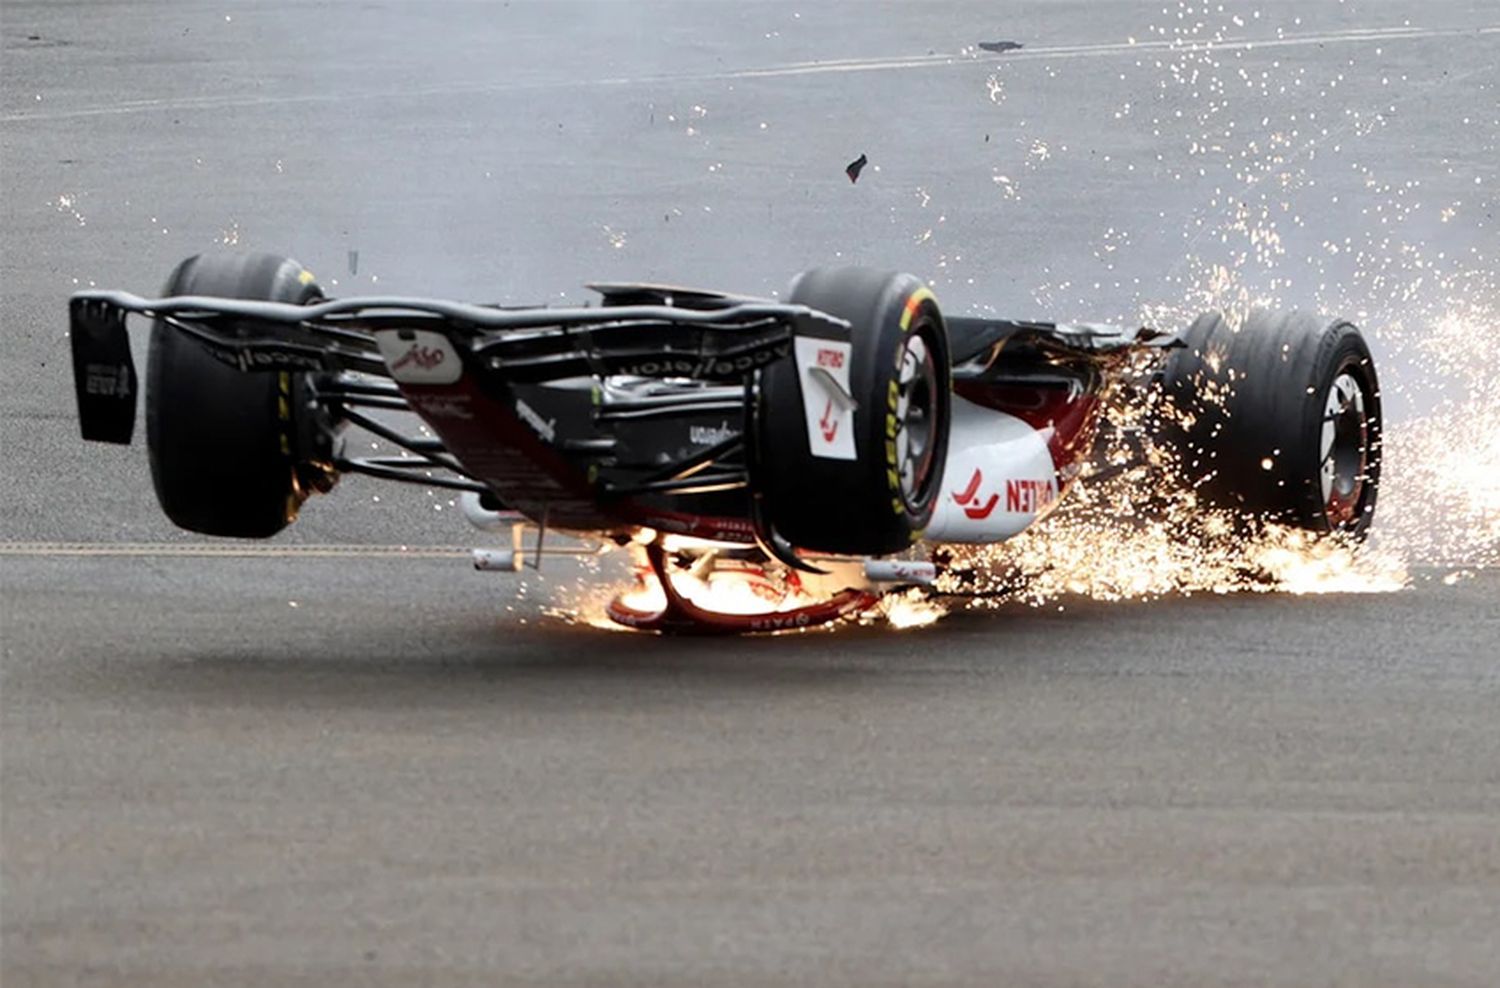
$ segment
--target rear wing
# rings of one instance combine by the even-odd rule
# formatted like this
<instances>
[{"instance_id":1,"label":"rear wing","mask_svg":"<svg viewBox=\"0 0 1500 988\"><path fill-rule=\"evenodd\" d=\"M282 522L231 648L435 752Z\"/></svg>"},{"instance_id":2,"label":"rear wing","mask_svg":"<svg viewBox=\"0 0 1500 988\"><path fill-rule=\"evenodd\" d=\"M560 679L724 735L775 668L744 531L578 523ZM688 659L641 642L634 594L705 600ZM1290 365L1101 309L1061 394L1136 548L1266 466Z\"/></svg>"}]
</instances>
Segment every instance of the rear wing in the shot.
<instances>
[{"instance_id":1,"label":"rear wing","mask_svg":"<svg viewBox=\"0 0 1500 988\"><path fill-rule=\"evenodd\" d=\"M138 378L129 347L127 317L139 314L189 336L217 359L242 371L354 372L392 378L393 368L414 357L420 362L422 333L437 333L447 340L465 369L486 383L536 383L573 377L623 375L733 382L790 353L794 334L848 339L848 322L801 305L719 296L690 307L667 304L608 304L598 307L510 309L434 299L384 296L330 300L309 305L196 296L149 299L123 292L88 290L70 299L70 335L81 430L85 439L129 444L133 431Z\"/></svg>"}]
</instances>

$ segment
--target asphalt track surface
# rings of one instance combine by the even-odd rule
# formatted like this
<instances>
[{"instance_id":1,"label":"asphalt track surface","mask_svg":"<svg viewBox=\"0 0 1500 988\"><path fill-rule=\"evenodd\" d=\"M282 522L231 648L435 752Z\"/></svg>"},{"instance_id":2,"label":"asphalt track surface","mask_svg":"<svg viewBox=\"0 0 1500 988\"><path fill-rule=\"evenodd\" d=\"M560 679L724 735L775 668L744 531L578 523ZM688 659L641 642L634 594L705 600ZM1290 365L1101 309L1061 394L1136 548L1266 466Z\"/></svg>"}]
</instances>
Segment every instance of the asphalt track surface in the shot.
<instances>
[{"instance_id":1,"label":"asphalt track surface","mask_svg":"<svg viewBox=\"0 0 1500 988\"><path fill-rule=\"evenodd\" d=\"M770 293L810 264L859 260L923 272L950 308L1113 318L1173 286L1210 178L1166 176L1150 131L1118 106L1150 97L1150 70L1134 65L1161 4L792 5L170 4L8 2L0 13L3 356L0 551L0 982L18 985L734 983L1177 985L1495 985L1500 974L1500 576L1415 568L1409 590L1376 595L1186 597L963 614L906 634L875 628L736 642L668 641L568 624L544 613L579 577L569 559L525 579L475 575L451 548L471 539L444 496L348 481L272 545L234 556L173 531L155 509L142 450L87 447L75 438L62 301L79 284L152 291L179 258L222 242L295 254L341 294L372 290L506 301L578 298L581 280L642 277ZM1496 101L1500 10L1476 3L1243 4L1250 74L1348 63L1342 106L1390 105L1388 126L1359 133L1361 152L1444 201L1495 168L1464 122ZM1114 269L1100 265L1100 231L1130 227L1136 238ZM1324 155L1312 175L1354 195L1363 178ZM1008 38L1028 45L1008 57L953 57L963 45ZM1234 109L1252 122L1297 93ZM861 151L873 162L856 187L841 171ZM1026 181L1019 201L1006 200L995 169ZM1035 140L1050 148L1044 170L1026 171ZM1455 252L1495 233L1454 230Z\"/></svg>"}]
</instances>

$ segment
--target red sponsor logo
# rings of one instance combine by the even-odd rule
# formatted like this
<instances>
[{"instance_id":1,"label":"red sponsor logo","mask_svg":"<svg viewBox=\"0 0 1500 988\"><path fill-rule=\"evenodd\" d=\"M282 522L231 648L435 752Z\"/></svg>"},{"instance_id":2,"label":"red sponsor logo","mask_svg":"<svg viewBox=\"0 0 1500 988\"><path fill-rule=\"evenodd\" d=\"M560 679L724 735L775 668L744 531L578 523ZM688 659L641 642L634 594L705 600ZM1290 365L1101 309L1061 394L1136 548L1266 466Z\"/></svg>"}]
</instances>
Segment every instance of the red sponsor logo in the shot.
<instances>
[{"instance_id":1,"label":"red sponsor logo","mask_svg":"<svg viewBox=\"0 0 1500 988\"><path fill-rule=\"evenodd\" d=\"M475 416L470 407L470 401L468 395L413 395L408 399L421 413L429 417L464 420L473 420Z\"/></svg>"},{"instance_id":2,"label":"red sponsor logo","mask_svg":"<svg viewBox=\"0 0 1500 988\"><path fill-rule=\"evenodd\" d=\"M638 523L649 527L708 539L735 542L754 542L754 527L748 520L653 512L634 519Z\"/></svg>"},{"instance_id":3,"label":"red sponsor logo","mask_svg":"<svg viewBox=\"0 0 1500 988\"><path fill-rule=\"evenodd\" d=\"M844 367L846 353L840 349L821 348L817 351L816 360L817 366L826 368L837 369Z\"/></svg>"},{"instance_id":4,"label":"red sponsor logo","mask_svg":"<svg viewBox=\"0 0 1500 988\"><path fill-rule=\"evenodd\" d=\"M749 621L750 630L757 631L783 630L794 628L804 628L815 622L814 615L806 612L796 612L784 616L776 615L754 618ZM829 619L819 615L820 621Z\"/></svg>"},{"instance_id":5,"label":"red sponsor logo","mask_svg":"<svg viewBox=\"0 0 1500 988\"><path fill-rule=\"evenodd\" d=\"M1006 484L1006 510L1010 512L1023 512L1034 513L1042 510L1054 499L1052 483L1046 480L1008 480Z\"/></svg>"},{"instance_id":6,"label":"red sponsor logo","mask_svg":"<svg viewBox=\"0 0 1500 988\"><path fill-rule=\"evenodd\" d=\"M839 419L834 417L833 400L829 399L822 417L819 422L820 429L825 442L832 443L837 433L839 425Z\"/></svg>"},{"instance_id":7,"label":"red sponsor logo","mask_svg":"<svg viewBox=\"0 0 1500 988\"><path fill-rule=\"evenodd\" d=\"M993 511L999 500L999 494L991 493L987 501L980 502L978 490L983 481L981 469L976 468L967 487L963 490L951 494L954 500L963 510L966 517L976 520L986 519Z\"/></svg>"},{"instance_id":8,"label":"red sponsor logo","mask_svg":"<svg viewBox=\"0 0 1500 988\"><path fill-rule=\"evenodd\" d=\"M445 354L441 349L423 346L417 343L413 343L407 352L390 366L392 371L399 370L408 366L412 366L424 370L430 370L440 365L445 360Z\"/></svg>"}]
</instances>

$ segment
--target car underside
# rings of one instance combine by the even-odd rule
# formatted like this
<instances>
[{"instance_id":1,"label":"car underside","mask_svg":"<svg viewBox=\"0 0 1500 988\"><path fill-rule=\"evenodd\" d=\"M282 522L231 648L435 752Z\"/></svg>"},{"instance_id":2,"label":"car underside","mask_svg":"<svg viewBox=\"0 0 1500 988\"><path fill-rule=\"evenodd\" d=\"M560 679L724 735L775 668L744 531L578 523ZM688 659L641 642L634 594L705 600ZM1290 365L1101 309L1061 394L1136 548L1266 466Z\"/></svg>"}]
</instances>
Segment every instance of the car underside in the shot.
<instances>
[{"instance_id":1,"label":"car underside","mask_svg":"<svg viewBox=\"0 0 1500 988\"><path fill-rule=\"evenodd\" d=\"M1044 516L1085 468L1110 390L1160 383L1165 355L1182 340L1153 330L943 315L927 287L910 276L859 269L824 269L799 276L786 302L646 284L597 284L597 306L512 308L403 297L326 299L302 266L269 254L235 260L192 258L178 268L161 300L102 290L75 294L70 308L80 422L85 439L128 443L133 435L138 383L125 328L131 313L153 319L147 412L153 476L164 510L180 526L213 535L268 537L290 522L304 501L348 472L461 491L470 520L491 531L528 523L541 547L548 532L578 534L633 550L641 585L612 604L609 615L624 625L661 630L764 631L824 622L866 609L889 588L932 582L932 544L1002 542ZM1361 404L1346 432L1337 503L1367 525L1379 456L1373 368L1364 380L1346 373L1347 405ZM344 434L353 427L398 448L392 455L355 455ZM507 559L516 566L525 554L517 541Z\"/></svg>"}]
</instances>

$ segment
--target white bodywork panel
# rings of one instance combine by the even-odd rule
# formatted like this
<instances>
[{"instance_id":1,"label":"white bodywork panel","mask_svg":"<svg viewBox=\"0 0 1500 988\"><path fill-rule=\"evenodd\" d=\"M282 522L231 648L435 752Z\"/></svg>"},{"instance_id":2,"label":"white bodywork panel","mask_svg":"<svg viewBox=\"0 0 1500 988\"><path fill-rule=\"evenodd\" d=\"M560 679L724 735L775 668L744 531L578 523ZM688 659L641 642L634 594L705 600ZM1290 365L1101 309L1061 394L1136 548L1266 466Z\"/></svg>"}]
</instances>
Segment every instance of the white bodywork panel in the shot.
<instances>
[{"instance_id":1,"label":"white bodywork panel","mask_svg":"<svg viewBox=\"0 0 1500 988\"><path fill-rule=\"evenodd\" d=\"M850 396L850 364L852 357L852 343L799 336L794 341L794 355L799 374L811 456L829 459L855 460L854 421L855 403Z\"/></svg>"},{"instance_id":2,"label":"white bodywork panel","mask_svg":"<svg viewBox=\"0 0 1500 988\"><path fill-rule=\"evenodd\" d=\"M1048 510L1059 492L1056 471L1048 446L1048 435L1014 416L980 406L954 395L952 402L952 417L946 470L940 486L939 502L923 538L932 542L989 543L1003 540L1020 533Z\"/></svg>"},{"instance_id":3,"label":"white bodywork panel","mask_svg":"<svg viewBox=\"0 0 1500 988\"><path fill-rule=\"evenodd\" d=\"M427 330L382 330L375 333L376 340L391 376L397 381L403 383L430 385L453 384L462 376L462 363L450 340L443 333Z\"/></svg>"}]
</instances>

